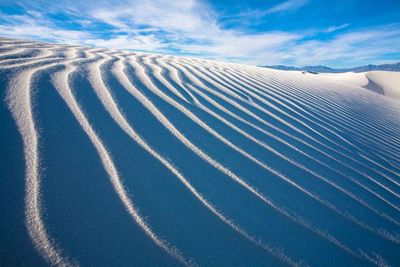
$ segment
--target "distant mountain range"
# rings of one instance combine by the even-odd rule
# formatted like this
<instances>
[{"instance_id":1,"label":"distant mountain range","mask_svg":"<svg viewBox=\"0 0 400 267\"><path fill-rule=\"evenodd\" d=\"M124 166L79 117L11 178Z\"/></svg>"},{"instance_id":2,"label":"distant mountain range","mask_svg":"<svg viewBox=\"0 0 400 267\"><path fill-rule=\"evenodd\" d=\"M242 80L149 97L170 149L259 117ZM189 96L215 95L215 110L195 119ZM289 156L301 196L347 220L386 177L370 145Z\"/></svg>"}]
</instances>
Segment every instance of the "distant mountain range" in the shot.
<instances>
[{"instance_id":1,"label":"distant mountain range","mask_svg":"<svg viewBox=\"0 0 400 267\"><path fill-rule=\"evenodd\" d=\"M320 66L306 66L299 68L288 66L281 65L267 66L260 66L263 67L281 70L304 71L314 72L327 73L331 73L354 72L364 72L377 70L388 71L400 71L400 62L392 64L373 65L373 64L352 68L336 69L335 69L324 66L318 65Z\"/></svg>"}]
</instances>

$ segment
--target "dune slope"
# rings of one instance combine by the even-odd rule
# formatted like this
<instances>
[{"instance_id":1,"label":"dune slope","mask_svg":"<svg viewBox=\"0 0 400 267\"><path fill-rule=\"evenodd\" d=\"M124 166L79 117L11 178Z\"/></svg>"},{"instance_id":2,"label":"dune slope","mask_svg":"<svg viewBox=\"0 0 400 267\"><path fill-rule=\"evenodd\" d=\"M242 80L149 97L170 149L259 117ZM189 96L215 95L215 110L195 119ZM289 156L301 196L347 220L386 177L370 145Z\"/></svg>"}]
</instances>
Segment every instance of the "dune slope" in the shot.
<instances>
[{"instance_id":1,"label":"dune slope","mask_svg":"<svg viewBox=\"0 0 400 267\"><path fill-rule=\"evenodd\" d=\"M384 96L361 87L371 79L380 86L390 78L373 73L356 77L303 74L235 64L173 56L44 43L0 38L0 85L3 102L0 113L2 125L0 148L1 230L0 257L4 265L49 265L152 266L203 265L207 266L336 265L400 265L400 104L386 90Z\"/></svg>"}]
</instances>

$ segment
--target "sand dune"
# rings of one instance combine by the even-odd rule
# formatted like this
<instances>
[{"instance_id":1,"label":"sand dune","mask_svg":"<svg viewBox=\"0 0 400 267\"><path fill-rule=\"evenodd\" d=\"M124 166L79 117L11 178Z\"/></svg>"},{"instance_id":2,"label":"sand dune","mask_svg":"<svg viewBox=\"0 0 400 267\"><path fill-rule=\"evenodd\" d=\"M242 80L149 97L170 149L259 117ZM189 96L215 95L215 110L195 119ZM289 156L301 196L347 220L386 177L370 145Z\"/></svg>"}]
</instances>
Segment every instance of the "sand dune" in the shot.
<instances>
[{"instance_id":1,"label":"sand dune","mask_svg":"<svg viewBox=\"0 0 400 267\"><path fill-rule=\"evenodd\" d=\"M3 151L16 157L24 168L24 195L15 195L14 199L24 199L24 217L27 235L36 250L21 249L19 253L28 259L40 255L47 264L64 266L81 265L309 265L400 265L400 231L400 99L398 73L380 72L307 75L297 72L289 72L236 64L164 55L32 42L2 38L0 42L0 69L6 105L1 115L5 122L10 114L19 137L7 131L2 141L21 139L22 159L15 150ZM6 173L2 179L9 181L23 179ZM13 239L15 244L27 241L21 237ZM6 231L20 224L7 223ZM12 162L1 167L12 168Z\"/></svg>"},{"instance_id":2,"label":"sand dune","mask_svg":"<svg viewBox=\"0 0 400 267\"><path fill-rule=\"evenodd\" d=\"M328 74L320 74L333 79L358 86L364 87L370 90L383 95L396 99L400 99L400 72L384 71L369 71L371 72L358 73L348 72L350 73Z\"/></svg>"},{"instance_id":3,"label":"sand dune","mask_svg":"<svg viewBox=\"0 0 400 267\"><path fill-rule=\"evenodd\" d=\"M369 80L373 82L382 88L384 92L384 95L390 97L395 98L400 100L400 73L398 72L380 71L372 71L374 72L369 72L365 75Z\"/></svg>"}]
</instances>

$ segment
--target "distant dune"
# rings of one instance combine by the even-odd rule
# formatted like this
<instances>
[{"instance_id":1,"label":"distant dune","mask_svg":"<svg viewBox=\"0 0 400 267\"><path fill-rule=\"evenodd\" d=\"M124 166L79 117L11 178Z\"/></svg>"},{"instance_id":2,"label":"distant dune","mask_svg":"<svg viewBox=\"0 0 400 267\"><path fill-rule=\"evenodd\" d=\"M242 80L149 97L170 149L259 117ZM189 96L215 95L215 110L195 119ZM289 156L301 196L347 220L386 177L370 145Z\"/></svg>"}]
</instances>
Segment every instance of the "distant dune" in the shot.
<instances>
[{"instance_id":1,"label":"distant dune","mask_svg":"<svg viewBox=\"0 0 400 267\"><path fill-rule=\"evenodd\" d=\"M366 73L366 77L371 81L373 82L382 88L384 92L384 95L395 98L399 100L400 100L400 73L396 72L396 73L392 72L382 71L373 71L375 72L370 72Z\"/></svg>"},{"instance_id":2,"label":"distant dune","mask_svg":"<svg viewBox=\"0 0 400 267\"><path fill-rule=\"evenodd\" d=\"M320 74L333 79L344 82L347 82L351 84L369 89L375 92L386 96L395 99L400 100L400 72L378 71L370 71L372 72L360 73L355 73L351 72L335 74Z\"/></svg>"},{"instance_id":3,"label":"distant dune","mask_svg":"<svg viewBox=\"0 0 400 267\"><path fill-rule=\"evenodd\" d=\"M1 130L0 153L0 263L4 266L75 266L309 266L400 266L400 137L399 73L373 71L364 73L319 74L297 71L285 71L192 58L0 38L0 91L4 102L0 107Z\"/></svg>"}]
</instances>

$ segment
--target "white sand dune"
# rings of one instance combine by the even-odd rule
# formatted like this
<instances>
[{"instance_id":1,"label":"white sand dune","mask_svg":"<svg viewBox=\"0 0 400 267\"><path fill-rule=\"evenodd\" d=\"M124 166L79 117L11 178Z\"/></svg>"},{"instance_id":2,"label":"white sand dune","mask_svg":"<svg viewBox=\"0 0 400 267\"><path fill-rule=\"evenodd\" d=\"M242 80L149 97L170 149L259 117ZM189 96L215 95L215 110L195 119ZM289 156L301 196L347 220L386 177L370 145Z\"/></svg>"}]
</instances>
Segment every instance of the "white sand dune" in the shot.
<instances>
[{"instance_id":1,"label":"white sand dune","mask_svg":"<svg viewBox=\"0 0 400 267\"><path fill-rule=\"evenodd\" d=\"M400 72L378 71L367 72L366 76L369 80L373 82L382 88L384 92L384 95L390 97L400 100Z\"/></svg>"},{"instance_id":2,"label":"white sand dune","mask_svg":"<svg viewBox=\"0 0 400 267\"><path fill-rule=\"evenodd\" d=\"M75 70L69 64L64 71L56 73L53 77L54 86L67 104L78 121L91 140L91 141L96 148L101 159L105 170L110 178L115 190L116 191L127 210L134 220L157 245L161 247L174 257L186 265L188 264L178 251L170 248L168 244L158 238L140 215L129 198L127 193L119 177L119 175L113 162L110 155L93 129L79 106L74 97L68 84L69 75Z\"/></svg>"},{"instance_id":3,"label":"white sand dune","mask_svg":"<svg viewBox=\"0 0 400 267\"><path fill-rule=\"evenodd\" d=\"M26 166L26 179L25 212L27 229L36 247L49 262L54 265L67 266L71 265L68 260L61 256L57 248L52 244L51 239L48 235L42 218L42 214L40 194L40 177L39 166L38 143L38 136L32 112L31 93L31 88L32 76L39 71L44 71L49 68L54 67L58 64L54 63L26 70L22 70L20 74L15 75L10 82L7 97L8 105L21 134L23 141Z\"/></svg>"},{"instance_id":4,"label":"white sand dune","mask_svg":"<svg viewBox=\"0 0 400 267\"><path fill-rule=\"evenodd\" d=\"M24 154L25 188L25 222L27 232L37 252L49 265L278 265L400 265L400 233L400 97L400 73L380 72L306 75L299 72L289 72L228 63L164 55L32 42L0 38L0 71L7 109L1 116L11 115L20 134ZM91 190L98 190L98 196L104 203L115 206L115 217L96 207L89 208L90 214L80 213L81 207L90 202ZM51 195L64 172L71 173L70 187L62 188L60 196ZM66 155L84 145L92 148L84 162ZM65 148L65 156L50 148L64 138L74 140L74 145ZM85 195L74 194L78 181L92 181ZM77 123L69 126L75 136L67 136L62 129L63 120L73 119ZM107 184L87 175L93 168L108 177ZM48 110L47 96L61 103ZM75 202L75 207L58 208L64 200ZM136 231L134 235L117 235L119 227L127 232ZM72 170L53 168L59 166L81 166ZM94 229L106 226L110 220L109 232ZM59 128L57 136L45 134ZM3 178L12 181L17 179L10 176ZM46 123L55 129L43 127Z\"/></svg>"},{"instance_id":5,"label":"white sand dune","mask_svg":"<svg viewBox=\"0 0 400 267\"><path fill-rule=\"evenodd\" d=\"M340 81L358 86L364 87L371 90L389 97L396 99L400 99L400 72L386 71L369 71L371 72L357 73L350 72L346 73L332 74L320 74L328 77L335 80Z\"/></svg>"}]
</instances>

